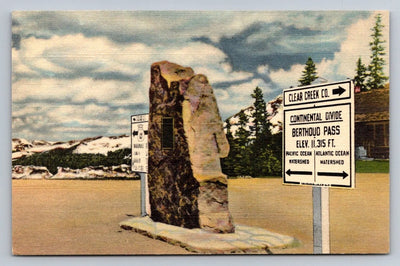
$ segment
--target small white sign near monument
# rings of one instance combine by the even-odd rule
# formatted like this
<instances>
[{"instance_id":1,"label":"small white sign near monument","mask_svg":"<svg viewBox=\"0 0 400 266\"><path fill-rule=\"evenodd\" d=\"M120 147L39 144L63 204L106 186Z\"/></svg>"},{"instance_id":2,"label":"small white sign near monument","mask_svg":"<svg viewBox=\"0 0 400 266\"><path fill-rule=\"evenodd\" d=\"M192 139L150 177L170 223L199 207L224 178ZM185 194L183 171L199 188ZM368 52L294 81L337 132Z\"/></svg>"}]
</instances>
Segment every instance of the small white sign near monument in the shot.
<instances>
[{"instance_id":1,"label":"small white sign near monument","mask_svg":"<svg viewBox=\"0 0 400 266\"><path fill-rule=\"evenodd\" d=\"M354 109L353 86L352 80L347 81L288 89L284 91L284 142L283 152L284 158L283 162L284 176L283 180L284 184L294 184L320 186L354 188L355 167L354 154Z\"/></svg>"},{"instance_id":2,"label":"small white sign near monument","mask_svg":"<svg viewBox=\"0 0 400 266\"><path fill-rule=\"evenodd\" d=\"M148 163L148 128L149 114L141 114L137 115L131 115L131 165L132 171L136 172L140 175L141 193L141 215L144 216L151 214L149 199L149 194L147 181Z\"/></svg>"},{"instance_id":3,"label":"small white sign near monument","mask_svg":"<svg viewBox=\"0 0 400 266\"><path fill-rule=\"evenodd\" d=\"M138 115L131 115L131 148L132 152L131 157L131 163L132 171L142 173L147 173L148 165L148 122L149 114L142 114Z\"/></svg>"}]
</instances>

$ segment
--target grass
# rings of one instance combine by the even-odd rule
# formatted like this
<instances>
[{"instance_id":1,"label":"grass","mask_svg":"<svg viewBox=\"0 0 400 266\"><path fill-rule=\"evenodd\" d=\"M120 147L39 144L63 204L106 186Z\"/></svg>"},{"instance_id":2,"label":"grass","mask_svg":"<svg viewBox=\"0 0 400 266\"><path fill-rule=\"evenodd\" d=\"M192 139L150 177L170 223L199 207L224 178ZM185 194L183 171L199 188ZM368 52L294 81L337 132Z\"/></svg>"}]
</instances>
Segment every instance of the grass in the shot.
<instances>
[{"instance_id":1,"label":"grass","mask_svg":"<svg viewBox=\"0 0 400 266\"><path fill-rule=\"evenodd\" d=\"M389 160L379 160L367 161L357 160L356 163L356 172L359 173L389 173L390 168L389 165ZM264 176L262 177L258 177L261 178L281 178L278 176ZM244 177L229 177L229 179L233 179L242 178Z\"/></svg>"},{"instance_id":2,"label":"grass","mask_svg":"<svg viewBox=\"0 0 400 266\"><path fill-rule=\"evenodd\" d=\"M389 160L381 160L365 161L357 160L356 163L356 172L359 173L389 173Z\"/></svg>"}]
</instances>

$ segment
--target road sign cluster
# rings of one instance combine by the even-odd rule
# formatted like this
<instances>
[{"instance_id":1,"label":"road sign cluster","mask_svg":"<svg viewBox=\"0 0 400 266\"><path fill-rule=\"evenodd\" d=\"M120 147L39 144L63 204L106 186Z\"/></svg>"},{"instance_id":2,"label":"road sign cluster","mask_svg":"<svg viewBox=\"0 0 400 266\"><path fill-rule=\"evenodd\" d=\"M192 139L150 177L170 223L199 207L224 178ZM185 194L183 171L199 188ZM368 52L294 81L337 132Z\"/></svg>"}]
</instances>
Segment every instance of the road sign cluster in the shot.
<instances>
[{"instance_id":1,"label":"road sign cluster","mask_svg":"<svg viewBox=\"0 0 400 266\"><path fill-rule=\"evenodd\" d=\"M315 85L284 90L283 97L284 115L283 176L284 183L319 186L347 187L354 188L354 108L353 85L351 80L340 82Z\"/></svg>"},{"instance_id":2,"label":"road sign cluster","mask_svg":"<svg viewBox=\"0 0 400 266\"><path fill-rule=\"evenodd\" d=\"M131 143L132 147L131 159L132 171L142 173L147 173L148 163L148 122L149 114L142 114L140 115L131 115Z\"/></svg>"}]
</instances>

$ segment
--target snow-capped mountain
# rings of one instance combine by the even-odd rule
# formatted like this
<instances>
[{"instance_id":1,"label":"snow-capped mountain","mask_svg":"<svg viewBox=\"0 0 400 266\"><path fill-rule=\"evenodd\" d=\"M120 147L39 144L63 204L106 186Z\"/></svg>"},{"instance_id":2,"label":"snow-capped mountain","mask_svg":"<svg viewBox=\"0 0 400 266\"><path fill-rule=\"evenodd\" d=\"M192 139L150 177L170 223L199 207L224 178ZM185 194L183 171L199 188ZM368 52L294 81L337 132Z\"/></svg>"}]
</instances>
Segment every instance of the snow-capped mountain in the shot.
<instances>
[{"instance_id":1,"label":"snow-capped mountain","mask_svg":"<svg viewBox=\"0 0 400 266\"><path fill-rule=\"evenodd\" d=\"M22 138L16 138L12 139L12 160L38 153L49 151L56 149L73 149L73 153L83 154L82 153L102 154L106 155L110 151L115 151L119 149L131 148L131 143L130 136L124 135L119 136L101 136L90 138L86 138L82 140L73 140L65 142L55 142L40 140L29 141ZM282 118L283 112L282 99L282 95L278 95L275 99L268 102L266 106L266 110L269 115L267 119L271 122L271 130L274 135L282 131ZM252 115L255 107L251 106L244 109L243 110L245 114L248 118L248 122L246 126L248 131L254 125ZM237 114L228 118L228 120L231 126L231 131L234 137L238 127L239 115ZM225 129L226 127L226 123L224 123Z\"/></svg>"},{"instance_id":2,"label":"snow-capped mountain","mask_svg":"<svg viewBox=\"0 0 400 266\"><path fill-rule=\"evenodd\" d=\"M131 142L130 137L126 135L121 136L113 137L99 137L91 139L86 139L81 142L75 149L72 153L79 153L77 154L86 153L98 153L106 155L110 151L115 151L119 149L131 148Z\"/></svg>"},{"instance_id":3,"label":"snow-capped mountain","mask_svg":"<svg viewBox=\"0 0 400 266\"><path fill-rule=\"evenodd\" d=\"M56 149L68 149L72 148L74 153L90 153L97 154L97 153L106 155L110 151L115 151L121 149L130 148L131 144L129 136L125 135L115 136L108 137L100 136L92 138L88 138L81 140L74 140L66 142L53 142L41 140L37 140L29 141L25 139L20 138L16 138L12 139L12 160L17 159L24 156L28 156L33 154L38 153L44 152Z\"/></svg>"},{"instance_id":4,"label":"snow-capped mountain","mask_svg":"<svg viewBox=\"0 0 400 266\"><path fill-rule=\"evenodd\" d=\"M272 134L276 134L280 132L282 132L283 126L283 106L282 104L283 100L282 95L278 95L275 99L268 102L266 108L269 115L267 119L270 121L271 125L271 130Z\"/></svg>"},{"instance_id":5,"label":"snow-capped mountain","mask_svg":"<svg viewBox=\"0 0 400 266\"><path fill-rule=\"evenodd\" d=\"M272 134L276 134L282 131L283 111L282 99L282 95L278 95L275 99L268 102L266 106L266 110L268 114L267 118L271 124L271 130ZM255 110L253 105L242 110L248 119L248 123L246 125L246 130L250 131L250 128L254 126L254 122L252 116ZM231 126L230 130L234 137L239 127L239 113L238 113L228 118L228 121ZM226 128L226 121L223 126ZM253 135L249 137L254 137Z\"/></svg>"}]
</instances>

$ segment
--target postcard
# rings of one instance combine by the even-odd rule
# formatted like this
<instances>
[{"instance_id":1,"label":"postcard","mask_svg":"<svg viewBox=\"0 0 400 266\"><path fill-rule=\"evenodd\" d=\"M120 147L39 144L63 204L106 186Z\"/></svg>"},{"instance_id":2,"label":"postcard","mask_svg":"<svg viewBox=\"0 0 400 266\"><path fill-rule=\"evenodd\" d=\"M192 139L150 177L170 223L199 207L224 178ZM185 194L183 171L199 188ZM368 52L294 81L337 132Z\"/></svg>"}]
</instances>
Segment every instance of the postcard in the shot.
<instances>
[{"instance_id":1,"label":"postcard","mask_svg":"<svg viewBox=\"0 0 400 266\"><path fill-rule=\"evenodd\" d=\"M386 254L390 252L389 107L389 11L13 11L12 16L12 187L12 251L14 255L79 255L308 254Z\"/></svg>"}]
</instances>

